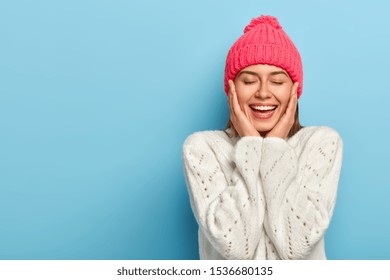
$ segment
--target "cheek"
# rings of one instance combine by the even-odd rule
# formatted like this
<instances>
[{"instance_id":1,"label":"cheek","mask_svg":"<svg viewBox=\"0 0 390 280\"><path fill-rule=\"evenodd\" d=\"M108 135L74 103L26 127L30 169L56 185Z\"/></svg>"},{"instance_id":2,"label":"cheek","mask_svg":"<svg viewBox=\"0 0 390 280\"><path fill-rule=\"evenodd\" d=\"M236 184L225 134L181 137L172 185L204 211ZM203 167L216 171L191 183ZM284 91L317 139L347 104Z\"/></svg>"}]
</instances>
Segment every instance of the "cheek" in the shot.
<instances>
[{"instance_id":1,"label":"cheek","mask_svg":"<svg viewBox=\"0 0 390 280\"><path fill-rule=\"evenodd\" d=\"M283 98L285 99L281 100L282 107L285 109L287 108L289 102L289 98Z\"/></svg>"},{"instance_id":2,"label":"cheek","mask_svg":"<svg viewBox=\"0 0 390 280\"><path fill-rule=\"evenodd\" d=\"M239 104L242 109L246 103L247 103L251 96L248 92L239 88L236 88L237 98Z\"/></svg>"},{"instance_id":3,"label":"cheek","mask_svg":"<svg viewBox=\"0 0 390 280\"><path fill-rule=\"evenodd\" d=\"M281 107L285 110L287 108L290 98L290 91L291 90L287 89L279 93L276 97L280 103Z\"/></svg>"}]
</instances>

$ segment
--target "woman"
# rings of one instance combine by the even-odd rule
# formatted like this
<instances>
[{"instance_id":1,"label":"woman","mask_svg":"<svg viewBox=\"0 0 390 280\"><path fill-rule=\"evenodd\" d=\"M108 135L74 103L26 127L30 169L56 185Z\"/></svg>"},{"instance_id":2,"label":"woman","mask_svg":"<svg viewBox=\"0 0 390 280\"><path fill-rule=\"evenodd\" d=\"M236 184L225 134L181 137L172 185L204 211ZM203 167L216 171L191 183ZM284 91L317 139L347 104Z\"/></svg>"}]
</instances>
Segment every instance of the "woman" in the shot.
<instances>
[{"instance_id":1,"label":"woman","mask_svg":"<svg viewBox=\"0 0 390 280\"><path fill-rule=\"evenodd\" d=\"M324 235L330 221L335 204L338 183L342 159L342 141L336 131L327 127L303 127L299 124L297 99L301 96L303 75L301 59L298 51L275 17L261 16L253 20L245 29L243 34L233 45L227 54L225 73L225 90L227 94L230 111L230 118L227 131L207 131L195 133L186 139L183 148L183 160L192 209L199 225L199 242L201 259L326 259L324 244Z\"/></svg>"}]
</instances>

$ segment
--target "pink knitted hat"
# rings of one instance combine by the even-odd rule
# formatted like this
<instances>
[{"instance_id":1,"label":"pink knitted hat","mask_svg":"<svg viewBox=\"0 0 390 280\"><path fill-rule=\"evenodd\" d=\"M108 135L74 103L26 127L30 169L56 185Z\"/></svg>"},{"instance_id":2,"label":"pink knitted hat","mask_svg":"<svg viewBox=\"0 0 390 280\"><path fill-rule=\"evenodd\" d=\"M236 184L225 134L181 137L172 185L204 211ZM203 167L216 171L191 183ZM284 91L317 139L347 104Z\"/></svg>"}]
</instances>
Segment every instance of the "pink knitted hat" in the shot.
<instances>
[{"instance_id":1,"label":"pink knitted hat","mask_svg":"<svg viewBox=\"0 0 390 280\"><path fill-rule=\"evenodd\" d=\"M224 83L224 88L227 95L228 93L228 80L233 80L240 70L248 66L256 64L267 64L276 66L285 70L289 75L293 82L299 82L298 92L298 99L302 93L303 79L302 63L300 55L297 49L289 37L284 31L275 17L263 15L251 20L250 24L245 27L244 33L233 45L230 49L227 56L226 61Z\"/></svg>"}]
</instances>

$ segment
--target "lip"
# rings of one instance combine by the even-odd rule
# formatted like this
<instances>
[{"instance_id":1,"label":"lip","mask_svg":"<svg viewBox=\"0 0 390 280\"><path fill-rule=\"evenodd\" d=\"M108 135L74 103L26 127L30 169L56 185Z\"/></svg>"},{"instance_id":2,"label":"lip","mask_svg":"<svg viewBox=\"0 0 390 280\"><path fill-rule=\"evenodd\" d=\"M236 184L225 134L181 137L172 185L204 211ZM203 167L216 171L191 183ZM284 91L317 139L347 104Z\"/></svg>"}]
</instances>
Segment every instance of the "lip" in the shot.
<instances>
[{"instance_id":1,"label":"lip","mask_svg":"<svg viewBox=\"0 0 390 280\"><path fill-rule=\"evenodd\" d=\"M279 106L277 104L265 103L251 103L253 104L249 104L249 106Z\"/></svg>"},{"instance_id":2,"label":"lip","mask_svg":"<svg viewBox=\"0 0 390 280\"><path fill-rule=\"evenodd\" d=\"M266 119L270 119L273 115L275 111L275 110L265 113L255 112L257 111L251 110L253 115L256 119L262 119L262 120Z\"/></svg>"},{"instance_id":3,"label":"lip","mask_svg":"<svg viewBox=\"0 0 390 280\"><path fill-rule=\"evenodd\" d=\"M255 103L257 104L251 104L250 107L250 109L254 118L264 120L272 118L272 117L279 106L272 104L259 103ZM255 110L251 108L251 106L275 106L277 107L273 110L265 113L260 113L260 112Z\"/></svg>"}]
</instances>

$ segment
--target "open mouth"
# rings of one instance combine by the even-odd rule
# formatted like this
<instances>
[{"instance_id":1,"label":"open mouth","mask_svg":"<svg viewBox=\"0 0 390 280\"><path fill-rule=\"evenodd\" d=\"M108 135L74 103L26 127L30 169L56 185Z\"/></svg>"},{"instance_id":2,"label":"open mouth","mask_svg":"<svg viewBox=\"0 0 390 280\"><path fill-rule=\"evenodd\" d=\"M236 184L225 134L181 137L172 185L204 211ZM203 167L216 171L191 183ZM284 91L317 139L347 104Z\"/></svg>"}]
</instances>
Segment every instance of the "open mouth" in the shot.
<instances>
[{"instance_id":1,"label":"open mouth","mask_svg":"<svg viewBox=\"0 0 390 280\"><path fill-rule=\"evenodd\" d=\"M277 107L276 105L251 105L250 108L252 109L253 115L257 118L263 119L270 118L273 114L275 111Z\"/></svg>"}]
</instances>

